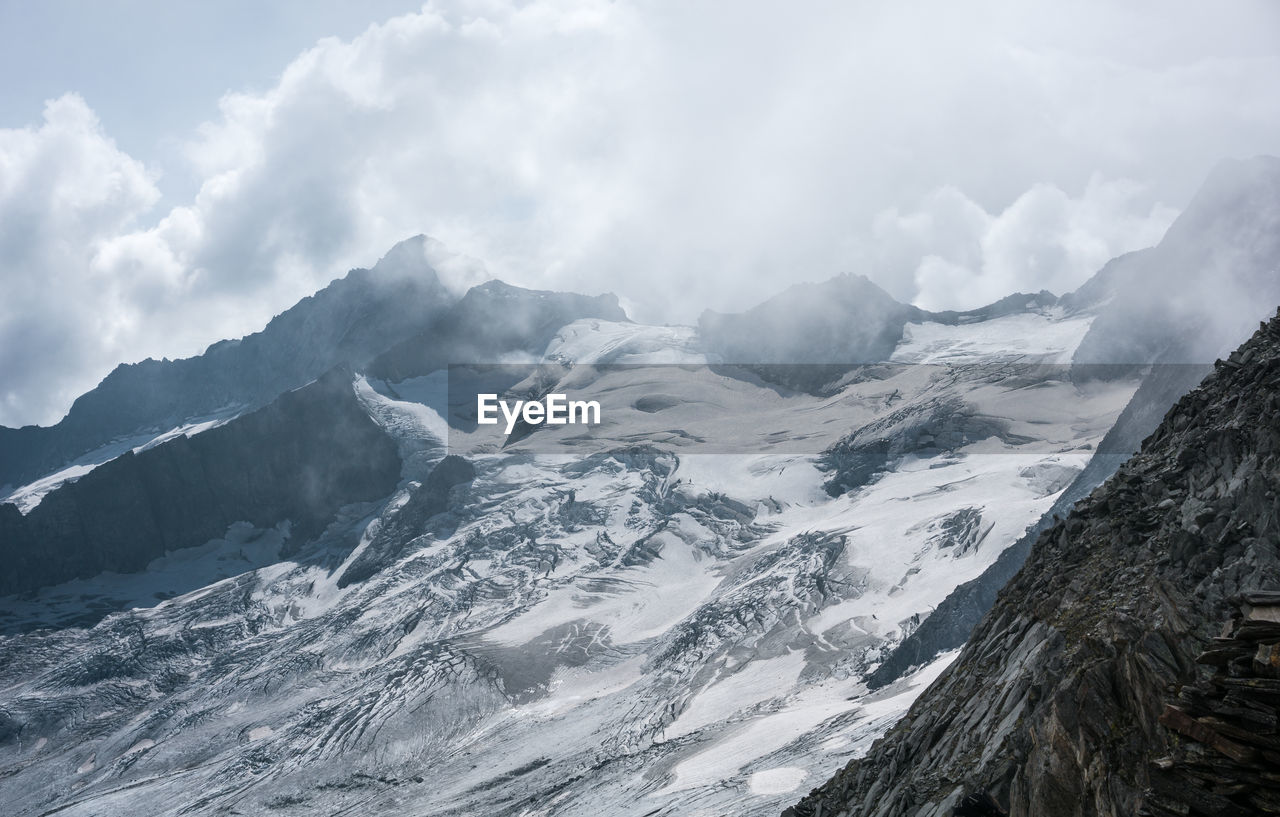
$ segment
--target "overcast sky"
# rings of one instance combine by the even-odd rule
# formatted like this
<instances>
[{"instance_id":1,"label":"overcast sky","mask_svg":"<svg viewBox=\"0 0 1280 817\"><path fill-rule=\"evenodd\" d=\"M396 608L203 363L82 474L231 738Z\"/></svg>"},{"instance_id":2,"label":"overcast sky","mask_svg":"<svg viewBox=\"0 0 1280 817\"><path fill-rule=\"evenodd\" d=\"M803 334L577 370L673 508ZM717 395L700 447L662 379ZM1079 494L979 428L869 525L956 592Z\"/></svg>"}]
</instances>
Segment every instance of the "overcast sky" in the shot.
<instances>
[{"instance_id":1,"label":"overcast sky","mask_svg":"<svg viewBox=\"0 0 1280 817\"><path fill-rule=\"evenodd\" d=\"M0 2L0 424L51 423L118 362L196 354L216 339L243 335L353 266L370 266L396 241L421 232L513 284L616 293L637 320L689 322L704 308L745 308L794 282L864 272L900 299L931 308L976 306L1017 290L1069 291L1117 253L1154 244L1217 159L1280 152L1280 2L947 2L925 3L502 2L233 1Z\"/></svg>"}]
</instances>

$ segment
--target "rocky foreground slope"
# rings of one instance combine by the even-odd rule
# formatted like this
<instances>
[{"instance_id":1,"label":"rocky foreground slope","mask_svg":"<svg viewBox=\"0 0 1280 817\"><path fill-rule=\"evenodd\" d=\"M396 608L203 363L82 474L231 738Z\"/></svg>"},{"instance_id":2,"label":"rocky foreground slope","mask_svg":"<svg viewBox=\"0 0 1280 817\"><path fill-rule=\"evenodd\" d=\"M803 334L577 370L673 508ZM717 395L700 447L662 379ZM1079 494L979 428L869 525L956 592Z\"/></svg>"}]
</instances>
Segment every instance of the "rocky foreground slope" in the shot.
<instances>
[{"instance_id":1,"label":"rocky foreground slope","mask_svg":"<svg viewBox=\"0 0 1280 817\"><path fill-rule=\"evenodd\" d=\"M1028 562L1001 594L953 665L919 698L909 712L880 742L785 814L789 817L835 817L839 815L946 815L968 793L985 788L1011 816L1139 815L1151 793L1151 770L1179 741L1160 720L1173 691L1196 680L1196 659L1235 609L1229 600L1241 592L1280 589L1280 319L1278 314L1171 410L1137 456L1039 539Z\"/></svg>"},{"instance_id":2,"label":"rocky foreground slope","mask_svg":"<svg viewBox=\"0 0 1280 817\"><path fill-rule=\"evenodd\" d=\"M1239 607L1222 632L1198 658L1196 663L1215 668L1196 683L1181 686L1176 701L1167 705L1159 720L1182 737L1170 755L1157 760L1151 770L1152 788L1142 813L1151 817L1180 817L1184 815L1220 817L1258 811L1269 814L1280 813L1280 738L1275 734L1280 712L1280 591L1253 591L1238 596Z\"/></svg>"}]
</instances>

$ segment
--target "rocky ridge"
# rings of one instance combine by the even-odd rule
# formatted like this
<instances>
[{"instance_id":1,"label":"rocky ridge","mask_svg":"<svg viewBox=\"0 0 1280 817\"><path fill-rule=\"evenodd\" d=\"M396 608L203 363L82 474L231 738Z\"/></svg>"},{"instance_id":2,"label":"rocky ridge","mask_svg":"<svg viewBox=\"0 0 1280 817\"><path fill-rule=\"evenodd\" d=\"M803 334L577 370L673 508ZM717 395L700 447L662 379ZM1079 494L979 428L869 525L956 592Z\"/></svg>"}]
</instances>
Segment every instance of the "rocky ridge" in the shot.
<instances>
[{"instance_id":1,"label":"rocky ridge","mask_svg":"<svg viewBox=\"0 0 1280 817\"><path fill-rule=\"evenodd\" d=\"M182 436L138 453L128 452L51 493L26 516L11 504L0 504L0 561L8 568L0 578L0 594L27 592L41 586L109 571L120 573L142 570L152 560L169 551L196 546L223 535L234 522L247 521L264 529L286 521L291 524L296 542L320 531L342 505L381 498L393 490L401 476L401 462L394 441L370 418L352 388L350 372L338 370L228 424L191 437Z\"/></svg>"},{"instance_id":2,"label":"rocky ridge","mask_svg":"<svg viewBox=\"0 0 1280 817\"><path fill-rule=\"evenodd\" d=\"M242 338L214 343L201 355L178 360L149 360L117 366L98 386L77 399L65 418L53 426L0 427L0 488L19 485L115 440L141 435L131 446L195 418L220 414L229 416L262 407L284 392L304 386L337 366L359 369L385 349L433 324L457 300L441 283L426 257L427 237L421 235L398 243L371 269L356 268L272 319L262 330Z\"/></svg>"}]
</instances>

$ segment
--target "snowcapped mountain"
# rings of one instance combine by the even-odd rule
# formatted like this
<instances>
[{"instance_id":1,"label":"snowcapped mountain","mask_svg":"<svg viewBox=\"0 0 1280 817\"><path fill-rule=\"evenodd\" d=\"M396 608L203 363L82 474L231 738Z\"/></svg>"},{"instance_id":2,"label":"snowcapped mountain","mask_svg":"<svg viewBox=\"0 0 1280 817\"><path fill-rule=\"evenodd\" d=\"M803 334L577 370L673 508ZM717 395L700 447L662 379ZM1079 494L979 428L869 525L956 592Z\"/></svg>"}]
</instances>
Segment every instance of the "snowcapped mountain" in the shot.
<instances>
[{"instance_id":1,"label":"snowcapped mountain","mask_svg":"<svg viewBox=\"0 0 1280 817\"><path fill-rule=\"evenodd\" d=\"M371 269L356 269L273 319L262 331L241 339L218 342L200 356L179 360L151 360L118 366L94 389L76 400L66 417L52 427L0 428L0 491L44 478L35 496L13 497L26 509L40 496L65 480L77 478L95 466L132 450L151 446L177 433L193 434L271 402L283 392L303 386L337 366L361 368L392 345L435 323L456 299L440 282L428 261L430 239L420 236L400 243Z\"/></svg>"},{"instance_id":2,"label":"snowcapped mountain","mask_svg":"<svg viewBox=\"0 0 1280 817\"><path fill-rule=\"evenodd\" d=\"M1073 296L1017 295L972 313L929 313L896 303L863 277L795 288L743 315L706 315L697 328L632 324L611 297L529 291L492 281L452 300L422 271L404 277L433 299L377 302L401 318L380 331L336 305L251 337L284 347L323 340L262 370L281 373L192 398L171 382L126 421L93 420L92 401L77 405L96 435L15 456L23 481L0 508L0 558L14 568L0 588L0 653L0 798L13 814L774 814L869 747L955 656L929 644L874 690L868 682L950 594L982 577L1107 454L1119 419L1152 412L1160 367L1097 368L1079 356L1100 322L1132 297L1131 287L1096 285ZM512 396L560 392L601 403L603 422L588 429L543 426L496 438L457 411L484 382ZM205 370L250 339L159 368ZM306 316L321 296L284 314ZM107 452L86 461L79 444ZM231 379L247 362L224 364Z\"/></svg>"}]
</instances>

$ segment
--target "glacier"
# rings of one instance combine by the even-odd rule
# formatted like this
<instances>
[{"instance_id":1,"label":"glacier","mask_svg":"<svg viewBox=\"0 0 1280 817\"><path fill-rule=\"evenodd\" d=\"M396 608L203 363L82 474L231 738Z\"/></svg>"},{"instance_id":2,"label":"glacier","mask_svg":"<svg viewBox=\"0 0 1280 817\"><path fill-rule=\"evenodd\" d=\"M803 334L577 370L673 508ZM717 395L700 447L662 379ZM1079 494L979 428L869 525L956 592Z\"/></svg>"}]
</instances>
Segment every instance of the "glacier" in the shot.
<instances>
[{"instance_id":1,"label":"glacier","mask_svg":"<svg viewBox=\"0 0 1280 817\"><path fill-rule=\"evenodd\" d=\"M559 374L556 388L631 404L663 395L599 428L590 452L552 428L503 447L449 428L440 373L389 381L354 372L349 388L402 454L402 481L389 498L346 506L319 536L282 557L288 525L262 530L239 522L219 541L159 558L143 573L81 579L41 589L35 600L6 605L10 635L0 640L5 724L22 724L4 750L0 793L16 814L362 813L622 815L772 814L871 745L955 655L946 653L887 688L870 691L862 678L958 584L976 577L1046 511L1091 455L1137 387L1136 378L1074 384L1062 365L1089 325L1088 318L1047 310L964 324L908 323L892 365L815 395L715 367L715 355L699 348L695 330L585 319L564 325L530 362ZM864 485L833 495L817 456L858 429L899 427L960 403L1002 425L1009 433L905 453ZM25 629L20 619L92 602L96 591L134 604L88 628ZM474 466L474 478L449 490L446 511L413 517L415 497L447 454L461 454ZM222 567L226 577L192 589L182 579L199 562ZM350 566L372 558L377 570L360 582L340 581ZM732 440L720 449L691 441Z\"/></svg>"}]
</instances>

